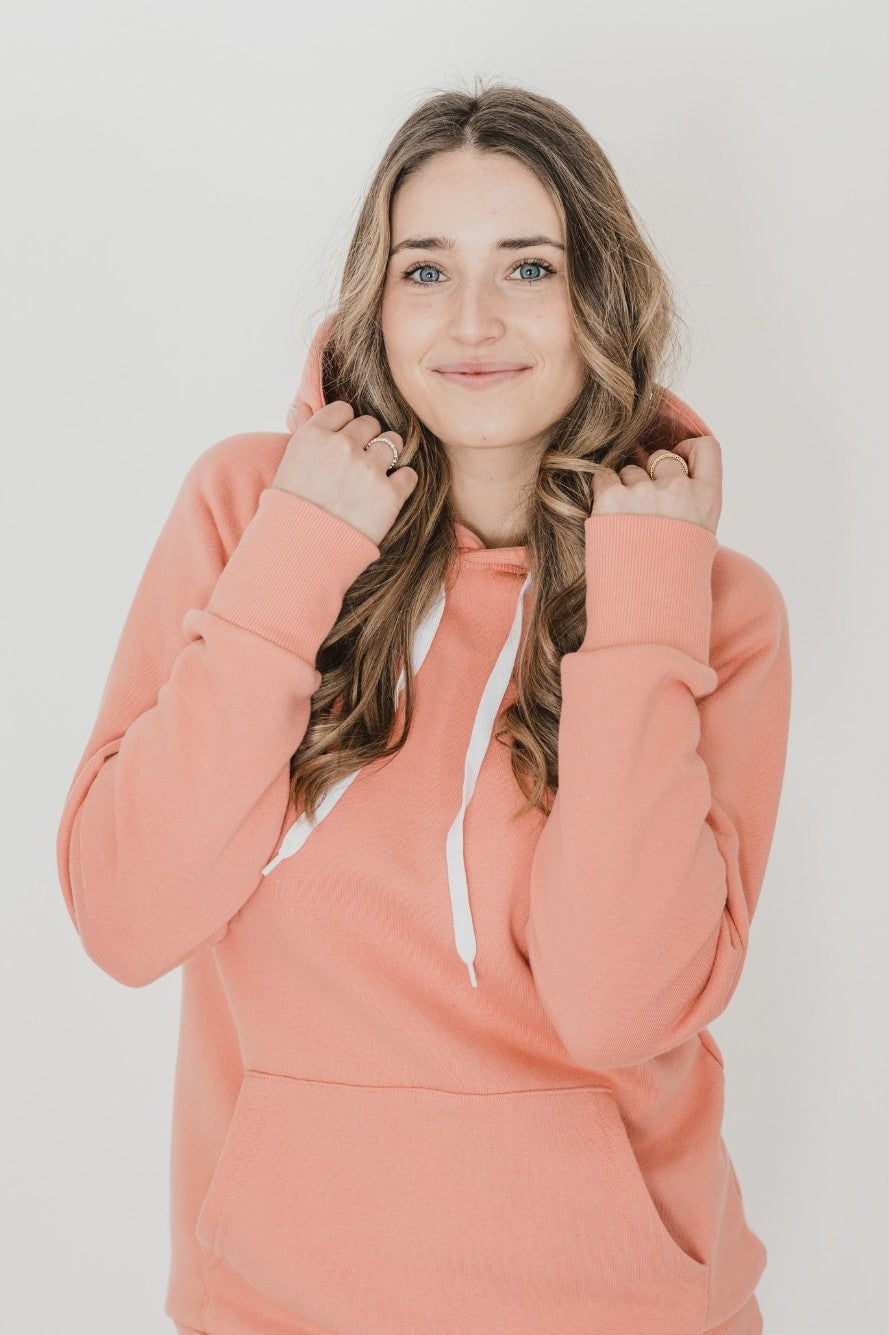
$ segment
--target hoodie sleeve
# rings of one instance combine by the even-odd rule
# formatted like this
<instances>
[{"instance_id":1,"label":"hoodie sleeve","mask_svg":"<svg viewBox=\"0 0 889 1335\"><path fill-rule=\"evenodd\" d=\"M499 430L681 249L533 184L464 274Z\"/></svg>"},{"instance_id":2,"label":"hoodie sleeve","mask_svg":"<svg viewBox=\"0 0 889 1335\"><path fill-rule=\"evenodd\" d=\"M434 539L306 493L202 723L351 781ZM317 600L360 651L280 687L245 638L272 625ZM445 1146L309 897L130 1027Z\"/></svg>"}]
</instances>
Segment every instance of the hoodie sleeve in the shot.
<instances>
[{"instance_id":1,"label":"hoodie sleeve","mask_svg":"<svg viewBox=\"0 0 889 1335\"><path fill-rule=\"evenodd\" d=\"M786 604L773 578L752 559L719 545L715 534L690 520L631 514L591 514L586 522L587 628L581 648L562 657L558 792L537 844L532 865L527 933L528 957L542 1003L571 1057L588 1068L604 1069L640 1063L679 1044L724 1011L738 983L776 822L789 730L791 671Z\"/></svg>"},{"instance_id":2,"label":"hoodie sleeve","mask_svg":"<svg viewBox=\"0 0 889 1335\"><path fill-rule=\"evenodd\" d=\"M57 863L66 906L87 953L106 973L128 986L143 986L222 939L230 921L262 881L262 868L274 851L289 801L289 763L307 728L312 695L322 681L314 658L338 616L348 588L380 550L363 532L315 504L282 489L267 486L249 506L243 532L235 522L232 468L236 436L207 449L191 466L151 553L123 627L92 731L65 800L57 836Z\"/></svg>"}]
</instances>

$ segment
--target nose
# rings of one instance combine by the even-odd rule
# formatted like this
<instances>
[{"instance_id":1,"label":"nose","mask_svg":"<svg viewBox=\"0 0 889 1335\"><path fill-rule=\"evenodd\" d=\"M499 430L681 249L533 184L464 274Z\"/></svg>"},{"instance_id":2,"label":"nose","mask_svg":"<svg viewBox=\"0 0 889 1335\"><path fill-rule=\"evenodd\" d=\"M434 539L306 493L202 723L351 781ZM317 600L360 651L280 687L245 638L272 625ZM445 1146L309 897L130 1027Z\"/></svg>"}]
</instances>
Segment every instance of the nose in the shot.
<instances>
[{"instance_id":1,"label":"nose","mask_svg":"<svg viewBox=\"0 0 889 1335\"><path fill-rule=\"evenodd\" d=\"M452 305L449 314L449 332L456 342L471 344L502 336L505 326L500 297L494 286L483 279L463 281L451 298Z\"/></svg>"}]
</instances>

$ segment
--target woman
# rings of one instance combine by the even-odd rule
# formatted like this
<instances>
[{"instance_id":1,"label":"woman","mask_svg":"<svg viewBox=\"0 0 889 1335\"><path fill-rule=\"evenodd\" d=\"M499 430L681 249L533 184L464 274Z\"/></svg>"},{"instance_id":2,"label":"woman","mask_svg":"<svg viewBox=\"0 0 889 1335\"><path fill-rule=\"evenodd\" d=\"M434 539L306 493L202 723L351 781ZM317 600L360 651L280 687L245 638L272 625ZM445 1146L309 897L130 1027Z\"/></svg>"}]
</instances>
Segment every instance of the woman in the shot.
<instances>
[{"instance_id":1,"label":"woman","mask_svg":"<svg viewBox=\"0 0 889 1335\"><path fill-rule=\"evenodd\" d=\"M790 667L786 606L772 577L752 559L718 543L722 452L704 422L658 381L675 321L667 284L601 149L565 107L525 89L503 85L430 97L399 129L377 168L348 253L337 307L316 331L286 432L240 434L215 443L192 464L139 584L58 830L59 873L68 909L90 958L120 982L139 987L183 965L182 1017L172 1140L172 1265L165 1309L180 1332L337 1335L589 1335L749 1335L763 1328L754 1290L767 1262L722 1138L723 1059L706 1026L725 1009L738 983L776 819L789 723Z\"/></svg>"}]
</instances>

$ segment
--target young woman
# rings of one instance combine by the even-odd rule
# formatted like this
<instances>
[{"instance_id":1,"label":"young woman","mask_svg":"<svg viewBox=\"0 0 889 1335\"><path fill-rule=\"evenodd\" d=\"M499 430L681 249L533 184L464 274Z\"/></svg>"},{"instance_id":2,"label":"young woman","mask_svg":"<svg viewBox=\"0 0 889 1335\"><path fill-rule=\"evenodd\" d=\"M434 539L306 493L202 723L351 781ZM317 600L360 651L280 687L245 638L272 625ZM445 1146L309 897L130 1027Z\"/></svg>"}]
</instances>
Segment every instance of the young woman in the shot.
<instances>
[{"instance_id":1,"label":"young woman","mask_svg":"<svg viewBox=\"0 0 889 1335\"><path fill-rule=\"evenodd\" d=\"M707 1025L725 1010L739 981L777 816L789 725L790 663L786 606L773 578L753 559L718 543L722 450L704 421L660 382L676 319L667 284L600 146L562 105L514 85L433 95L399 128L377 169L348 251L337 307L316 331L286 431L228 436L193 462L140 581L60 823L57 860L67 907L89 957L121 983L140 987L182 964L182 1013L172 1143L172 1265L165 1309L181 1333L216 1335L752 1335L763 1327L754 1290L767 1262L722 1136L724 1064Z\"/></svg>"}]
</instances>

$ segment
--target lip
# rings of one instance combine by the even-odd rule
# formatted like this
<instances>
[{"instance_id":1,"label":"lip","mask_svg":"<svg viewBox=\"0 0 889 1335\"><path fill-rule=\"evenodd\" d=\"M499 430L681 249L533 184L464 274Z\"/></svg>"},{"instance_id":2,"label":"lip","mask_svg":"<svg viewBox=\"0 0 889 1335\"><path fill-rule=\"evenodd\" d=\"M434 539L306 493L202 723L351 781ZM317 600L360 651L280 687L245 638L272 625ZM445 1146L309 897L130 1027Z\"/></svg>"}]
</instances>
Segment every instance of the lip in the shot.
<instances>
[{"instance_id":1,"label":"lip","mask_svg":"<svg viewBox=\"0 0 889 1335\"><path fill-rule=\"evenodd\" d=\"M436 371L444 380L458 385L466 389L477 390L515 379L532 368L528 366L509 369L499 369L488 372L464 372Z\"/></svg>"},{"instance_id":2,"label":"lip","mask_svg":"<svg viewBox=\"0 0 889 1335\"><path fill-rule=\"evenodd\" d=\"M435 369L441 372L450 373L484 373L502 371L514 371L527 368L528 364L511 361L500 362L492 359L488 360L473 361L468 359L443 364Z\"/></svg>"}]
</instances>

